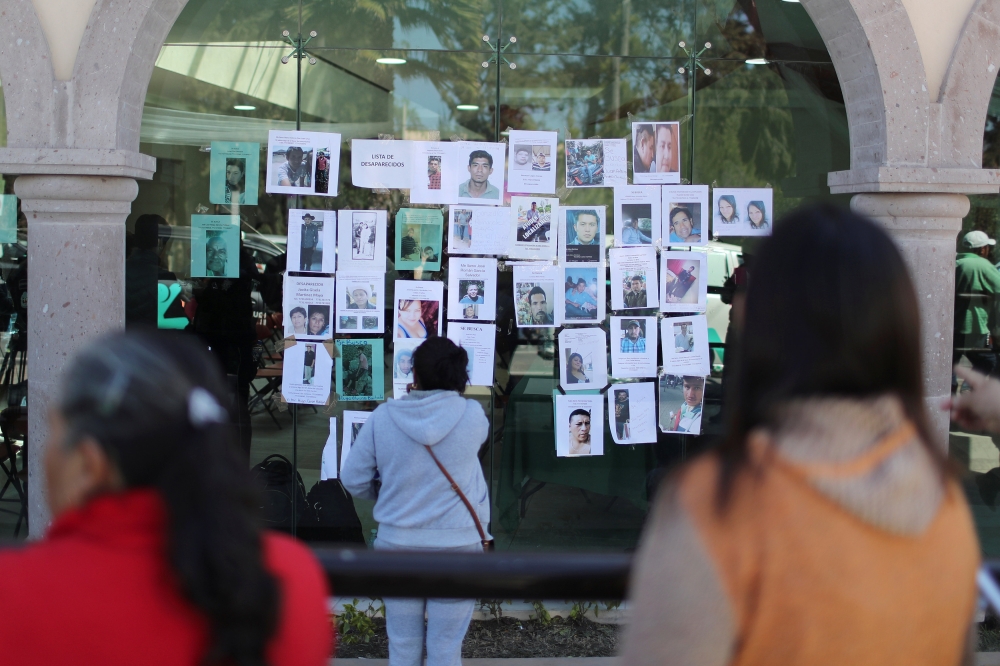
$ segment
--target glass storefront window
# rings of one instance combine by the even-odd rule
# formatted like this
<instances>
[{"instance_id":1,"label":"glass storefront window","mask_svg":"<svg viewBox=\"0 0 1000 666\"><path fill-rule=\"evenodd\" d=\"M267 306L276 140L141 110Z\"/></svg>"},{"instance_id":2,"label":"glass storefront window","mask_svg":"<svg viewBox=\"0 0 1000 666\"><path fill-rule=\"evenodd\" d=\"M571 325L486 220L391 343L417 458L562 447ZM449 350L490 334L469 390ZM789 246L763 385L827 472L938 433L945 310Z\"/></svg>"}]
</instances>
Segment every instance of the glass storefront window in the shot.
<instances>
[{"instance_id":1,"label":"glass storefront window","mask_svg":"<svg viewBox=\"0 0 1000 666\"><path fill-rule=\"evenodd\" d=\"M261 0L215 3L191 0L174 26L158 58L144 107L140 150L159 159L155 178L141 184L128 227L142 214L157 214L165 221L157 251L163 268L173 273L168 316L175 325L210 314L197 296L205 281L190 277L189 230L192 214L238 214L249 274L246 298L222 316L215 335L220 356L237 383L249 381L252 437L247 463L254 466L275 453L294 463L308 493L318 480L331 417L337 417L341 439L345 410L372 410L377 404L340 402L330 409L283 405L275 388L280 382L281 331L275 333L289 208L387 210L390 236L383 308L391 331L393 283L398 279L447 280L448 257L437 272L397 270L393 263L393 222L399 210L410 206L407 190L361 189L351 185L351 140L390 136L396 139L504 141L510 129L557 131L560 153L567 138L627 138L634 120L679 120L683 181L726 187L773 187L775 217L804 202L829 197L825 174L850 166L846 115L834 68L802 6L770 0L749 6L729 0L628 0L574 4L512 0L453 0L436 4L399 0L357 4L320 0ZM498 281L494 385L468 390L483 406L492 425L480 456L491 491L494 536L500 549L589 548L619 550L634 548L653 488L666 469L709 442L718 433L729 309L722 297L723 286L744 259L743 239L733 238L706 247L709 284L709 339L713 349L703 436L660 435L656 445L616 446L605 428L605 455L584 460L555 457L552 394L558 383L555 336L516 328L513 319L514 285L510 266L500 265ZM233 207L208 203L211 141L267 142L268 129L296 129L341 133L339 196L331 198L265 194L262 168L258 205ZM607 206L609 230L613 223L613 190L558 188L562 204ZM282 34L318 34L306 47L315 64L280 61L291 51ZM507 47L504 56L517 67L482 65L492 55L482 36ZM697 48L712 42L694 76L680 43ZM374 528L370 502L355 500L366 538ZM387 397L391 394L391 334L386 333L383 367ZM557 183L564 183L565 159L556 160ZM241 319L226 329L226 316Z\"/></svg>"}]
</instances>

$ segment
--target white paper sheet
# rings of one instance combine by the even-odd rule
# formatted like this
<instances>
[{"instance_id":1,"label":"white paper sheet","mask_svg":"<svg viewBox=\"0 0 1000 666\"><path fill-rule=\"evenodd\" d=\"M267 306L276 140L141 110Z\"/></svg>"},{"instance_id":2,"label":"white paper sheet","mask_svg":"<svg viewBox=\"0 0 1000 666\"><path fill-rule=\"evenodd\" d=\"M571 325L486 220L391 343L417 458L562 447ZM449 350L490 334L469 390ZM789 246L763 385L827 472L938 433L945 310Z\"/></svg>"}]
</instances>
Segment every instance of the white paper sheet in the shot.
<instances>
[{"instance_id":1,"label":"white paper sheet","mask_svg":"<svg viewBox=\"0 0 1000 666\"><path fill-rule=\"evenodd\" d=\"M604 420L604 395L555 395L555 413L556 453L558 457L599 456L604 454L603 428Z\"/></svg>"},{"instance_id":2,"label":"white paper sheet","mask_svg":"<svg viewBox=\"0 0 1000 666\"><path fill-rule=\"evenodd\" d=\"M661 216L662 208L660 186L647 186L624 185L614 188L614 243L616 247L661 246Z\"/></svg>"},{"instance_id":3,"label":"white paper sheet","mask_svg":"<svg viewBox=\"0 0 1000 666\"><path fill-rule=\"evenodd\" d=\"M458 188L455 197L457 203L469 205L498 206L503 205L504 195L504 168L506 156L506 143L470 142L464 141L457 144L457 158L454 163L455 173L453 180Z\"/></svg>"},{"instance_id":4,"label":"white paper sheet","mask_svg":"<svg viewBox=\"0 0 1000 666\"><path fill-rule=\"evenodd\" d=\"M337 217L335 211L290 209L289 214L287 241L287 270L291 271L329 274L336 272L337 262Z\"/></svg>"},{"instance_id":5,"label":"white paper sheet","mask_svg":"<svg viewBox=\"0 0 1000 666\"><path fill-rule=\"evenodd\" d=\"M773 230L773 190L769 188L714 188L712 192L713 198L713 220L712 231L716 237L739 236L769 236Z\"/></svg>"},{"instance_id":6,"label":"white paper sheet","mask_svg":"<svg viewBox=\"0 0 1000 666\"><path fill-rule=\"evenodd\" d=\"M566 188L612 187L628 183L628 154L626 139L595 139L573 140L567 139L565 143L566 177Z\"/></svg>"},{"instance_id":7,"label":"white paper sheet","mask_svg":"<svg viewBox=\"0 0 1000 666\"><path fill-rule=\"evenodd\" d=\"M268 144L266 178L266 193L335 196L338 188L341 138L340 133L270 130L268 134ZM294 155L301 155L297 161ZM319 168L325 164L326 169Z\"/></svg>"},{"instance_id":8,"label":"white paper sheet","mask_svg":"<svg viewBox=\"0 0 1000 666\"><path fill-rule=\"evenodd\" d=\"M663 224L663 246L705 246L709 239L709 189L707 185L675 185L661 187L662 200Z\"/></svg>"},{"instance_id":9,"label":"white paper sheet","mask_svg":"<svg viewBox=\"0 0 1000 666\"><path fill-rule=\"evenodd\" d=\"M321 455L321 460L320 481L325 480L338 478L337 433L337 417L331 417L329 434Z\"/></svg>"},{"instance_id":10,"label":"white paper sheet","mask_svg":"<svg viewBox=\"0 0 1000 666\"><path fill-rule=\"evenodd\" d=\"M336 332L343 333L379 334L384 333L384 315L386 306L385 295L385 273L376 271L367 272L341 271L337 273L336 312Z\"/></svg>"},{"instance_id":11,"label":"white paper sheet","mask_svg":"<svg viewBox=\"0 0 1000 666\"><path fill-rule=\"evenodd\" d=\"M611 316L610 321L611 338L610 347L612 366L612 376L616 378L632 378L655 377L657 373L657 320L656 316L628 317Z\"/></svg>"},{"instance_id":12,"label":"white paper sheet","mask_svg":"<svg viewBox=\"0 0 1000 666\"><path fill-rule=\"evenodd\" d=\"M415 141L411 143L411 157L410 204L444 204L457 203L458 185L456 179L458 172L458 160L457 143L435 141L437 142Z\"/></svg>"},{"instance_id":13,"label":"white paper sheet","mask_svg":"<svg viewBox=\"0 0 1000 666\"><path fill-rule=\"evenodd\" d=\"M460 258L456 257L449 260L449 269L448 320L493 321L496 316L497 260L492 258L478 259Z\"/></svg>"},{"instance_id":14,"label":"white paper sheet","mask_svg":"<svg viewBox=\"0 0 1000 666\"><path fill-rule=\"evenodd\" d=\"M322 342L299 342L285 349L281 391L287 403L294 404L325 405L330 395L333 361Z\"/></svg>"},{"instance_id":15,"label":"white paper sheet","mask_svg":"<svg viewBox=\"0 0 1000 666\"><path fill-rule=\"evenodd\" d=\"M283 302L283 316L285 337L294 336L298 340L323 340L332 338L332 318L335 287L335 278L319 276L293 276L286 273L284 279Z\"/></svg>"},{"instance_id":16,"label":"white paper sheet","mask_svg":"<svg viewBox=\"0 0 1000 666\"><path fill-rule=\"evenodd\" d=\"M341 447L340 464L340 468L343 469L352 446L359 432L370 416L372 412L364 411L359 411L345 410L342 415L343 423L343 435Z\"/></svg>"},{"instance_id":17,"label":"white paper sheet","mask_svg":"<svg viewBox=\"0 0 1000 666\"><path fill-rule=\"evenodd\" d=\"M605 256L606 206L561 206L559 213L559 260L561 264L590 263L598 263L603 265Z\"/></svg>"},{"instance_id":18,"label":"white paper sheet","mask_svg":"<svg viewBox=\"0 0 1000 666\"><path fill-rule=\"evenodd\" d=\"M611 300L613 310L633 310L655 308L659 306L656 261L656 251L652 246L645 247L611 248L609 252L610 260Z\"/></svg>"},{"instance_id":19,"label":"white paper sheet","mask_svg":"<svg viewBox=\"0 0 1000 666\"><path fill-rule=\"evenodd\" d=\"M681 162L680 131L678 122L654 122L632 121L633 157L633 183L638 185L645 184L675 184L680 182L680 166Z\"/></svg>"},{"instance_id":20,"label":"white paper sheet","mask_svg":"<svg viewBox=\"0 0 1000 666\"><path fill-rule=\"evenodd\" d=\"M679 317L666 317L661 320L661 331L663 370L672 374L710 375L711 371L711 356L708 341L706 315L688 315Z\"/></svg>"},{"instance_id":21,"label":"white paper sheet","mask_svg":"<svg viewBox=\"0 0 1000 666\"><path fill-rule=\"evenodd\" d=\"M602 264L574 264L563 268L563 294L564 308L562 313L557 313L557 324L583 324L604 322L606 307L605 270Z\"/></svg>"},{"instance_id":22,"label":"white paper sheet","mask_svg":"<svg viewBox=\"0 0 1000 666\"><path fill-rule=\"evenodd\" d=\"M692 375L675 375L661 372L658 378L659 405L658 416L659 427L662 432L672 434L700 434L702 429L705 377Z\"/></svg>"},{"instance_id":23,"label":"white paper sheet","mask_svg":"<svg viewBox=\"0 0 1000 666\"><path fill-rule=\"evenodd\" d=\"M511 235L511 209L507 207L452 205L449 210L448 237L448 247L450 255L492 255L497 256L506 255Z\"/></svg>"},{"instance_id":24,"label":"white paper sheet","mask_svg":"<svg viewBox=\"0 0 1000 666\"><path fill-rule=\"evenodd\" d=\"M548 263L540 263L532 265L514 265L513 270L517 326L521 328L539 327L544 328L555 328L556 318L564 308L562 287L563 283L562 268Z\"/></svg>"},{"instance_id":25,"label":"white paper sheet","mask_svg":"<svg viewBox=\"0 0 1000 666\"><path fill-rule=\"evenodd\" d=\"M511 219L509 229L510 235L507 251L510 258L545 260L554 260L558 257L557 245L559 210L559 198L513 196L511 200Z\"/></svg>"},{"instance_id":26,"label":"white paper sheet","mask_svg":"<svg viewBox=\"0 0 1000 666\"><path fill-rule=\"evenodd\" d=\"M707 254L703 252L663 251L661 255L660 296L660 308L662 312L705 312L707 305Z\"/></svg>"},{"instance_id":27,"label":"white paper sheet","mask_svg":"<svg viewBox=\"0 0 1000 666\"><path fill-rule=\"evenodd\" d=\"M657 442L656 419L655 382L646 383L629 383L612 385L607 392L609 423L612 439L616 444L625 445L653 443Z\"/></svg>"},{"instance_id":28,"label":"white paper sheet","mask_svg":"<svg viewBox=\"0 0 1000 666\"><path fill-rule=\"evenodd\" d=\"M416 281L396 280L394 287L394 316L393 339L422 338L442 335L444 315L443 308L443 283L438 281Z\"/></svg>"},{"instance_id":29,"label":"white paper sheet","mask_svg":"<svg viewBox=\"0 0 1000 666\"><path fill-rule=\"evenodd\" d=\"M564 329L558 333L559 351L560 384L564 391L574 391L592 389L601 389L607 385L607 333L598 327Z\"/></svg>"},{"instance_id":30,"label":"white paper sheet","mask_svg":"<svg viewBox=\"0 0 1000 666\"><path fill-rule=\"evenodd\" d=\"M351 167L352 183L355 187L372 188L393 188L406 189L410 187L411 178L412 142L404 140L379 140L353 139L351 143Z\"/></svg>"},{"instance_id":31,"label":"white paper sheet","mask_svg":"<svg viewBox=\"0 0 1000 666\"><path fill-rule=\"evenodd\" d=\"M338 224L338 240L340 260L340 270L359 271L385 271L387 252L387 210L342 210L337 214Z\"/></svg>"},{"instance_id":32,"label":"white paper sheet","mask_svg":"<svg viewBox=\"0 0 1000 666\"><path fill-rule=\"evenodd\" d=\"M557 131L533 131L511 130L508 137L511 155L508 171L508 188L510 192L544 194L554 194L556 190L556 179Z\"/></svg>"},{"instance_id":33,"label":"white paper sheet","mask_svg":"<svg viewBox=\"0 0 1000 666\"><path fill-rule=\"evenodd\" d=\"M481 324L464 322L448 321L447 337L467 351L469 358L468 368L470 380L470 385L481 386L493 386L494 373L496 326L492 324Z\"/></svg>"}]
</instances>

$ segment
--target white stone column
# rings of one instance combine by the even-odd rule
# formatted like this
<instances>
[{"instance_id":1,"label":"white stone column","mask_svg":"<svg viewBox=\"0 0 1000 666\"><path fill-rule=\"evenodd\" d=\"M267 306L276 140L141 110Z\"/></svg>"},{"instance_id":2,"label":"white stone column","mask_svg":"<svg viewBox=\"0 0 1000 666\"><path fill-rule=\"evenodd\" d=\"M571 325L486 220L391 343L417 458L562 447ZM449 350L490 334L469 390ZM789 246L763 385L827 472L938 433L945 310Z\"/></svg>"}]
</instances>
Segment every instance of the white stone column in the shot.
<instances>
[{"instance_id":1,"label":"white stone column","mask_svg":"<svg viewBox=\"0 0 1000 666\"><path fill-rule=\"evenodd\" d=\"M29 440L28 444L29 534L33 539L43 534L50 521L47 503L43 463L47 433L47 410L61 389L63 368L75 351L103 332L124 328L124 259L125 221L138 191L136 180L124 177L69 175L27 175L16 178L14 189L28 223L28 334Z\"/></svg>"},{"instance_id":2,"label":"white stone column","mask_svg":"<svg viewBox=\"0 0 1000 666\"><path fill-rule=\"evenodd\" d=\"M947 449L949 418L940 408L941 402L950 394L954 317L955 246L957 234L962 229L962 219L969 213L970 203L965 194L890 193L855 194L850 205L855 212L877 220L887 229L899 246L910 270L920 306L923 349L924 393L931 426L939 445Z\"/></svg>"}]
</instances>

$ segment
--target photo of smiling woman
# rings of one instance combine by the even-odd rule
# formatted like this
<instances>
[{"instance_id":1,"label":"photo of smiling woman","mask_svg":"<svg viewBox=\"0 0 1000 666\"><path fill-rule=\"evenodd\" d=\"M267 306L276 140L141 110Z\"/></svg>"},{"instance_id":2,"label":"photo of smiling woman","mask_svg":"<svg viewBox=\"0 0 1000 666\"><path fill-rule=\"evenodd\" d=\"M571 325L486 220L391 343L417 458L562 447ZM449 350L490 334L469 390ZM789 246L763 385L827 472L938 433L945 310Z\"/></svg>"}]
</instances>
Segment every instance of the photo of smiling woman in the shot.
<instances>
[{"instance_id":1,"label":"photo of smiling woman","mask_svg":"<svg viewBox=\"0 0 1000 666\"><path fill-rule=\"evenodd\" d=\"M701 242L700 211L696 212L692 209L699 204L687 204L670 209L669 220L670 227L669 238L669 244L695 244Z\"/></svg>"},{"instance_id":2,"label":"photo of smiling woman","mask_svg":"<svg viewBox=\"0 0 1000 666\"><path fill-rule=\"evenodd\" d=\"M437 322L439 305L438 301L428 301L400 299L397 305L397 315L396 338L425 338L435 336L437 332Z\"/></svg>"},{"instance_id":3,"label":"photo of smiling woman","mask_svg":"<svg viewBox=\"0 0 1000 666\"><path fill-rule=\"evenodd\" d=\"M570 353L568 357L566 371L567 379L567 383L573 384L580 383L589 383L590 381L584 371L584 361L582 355L578 353Z\"/></svg>"},{"instance_id":4,"label":"photo of smiling woman","mask_svg":"<svg viewBox=\"0 0 1000 666\"><path fill-rule=\"evenodd\" d=\"M294 307L290 313L290 319L293 329L293 334L297 336L303 336L307 335L307 329L306 325L308 317L306 310L302 307Z\"/></svg>"},{"instance_id":5,"label":"photo of smiling woman","mask_svg":"<svg viewBox=\"0 0 1000 666\"><path fill-rule=\"evenodd\" d=\"M716 220L716 224L727 225L731 225L739 223L740 219L737 210L736 199L734 195L721 195L718 200L718 208Z\"/></svg>"},{"instance_id":6,"label":"photo of smiling woman","mask_svg":"<svg viewBox=\"0 0 1000 666\"><path fill-rule=\"evenodd\" d=\"M747 225L749 233L758 234L770 234L770 225L767 219L766 212L766 207L763 201L752 201L748 204L747 211Z\"/></svg>"}]
</instances>

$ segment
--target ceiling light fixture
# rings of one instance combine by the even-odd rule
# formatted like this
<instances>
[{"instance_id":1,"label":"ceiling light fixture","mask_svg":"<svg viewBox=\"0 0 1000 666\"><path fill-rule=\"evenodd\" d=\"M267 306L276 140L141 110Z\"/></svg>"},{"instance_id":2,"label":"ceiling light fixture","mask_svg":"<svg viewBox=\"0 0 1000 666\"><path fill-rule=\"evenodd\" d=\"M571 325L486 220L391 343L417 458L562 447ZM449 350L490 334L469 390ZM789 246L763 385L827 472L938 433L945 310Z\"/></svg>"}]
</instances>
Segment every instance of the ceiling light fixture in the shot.
<instances>
[{"instance_id":1,"label":"ceiling light fixture","mask_svg":"<svg viewBox=\"0 0 1000 666\"><path fill-rule=\"evenodd\" d=\"M401 65L407 62L404 58L389 57L377 58L376 61L377 63L385 65Z\"/></svg>"},{"instance_id":2,"label":"ceiling light fixture","mask_svg":"<svg viewBox=\"0 0 1000 666\"><path fill-rule=\"evenodd\" d=\"M748 59L744 62L749 65L765 65L770 62L764 58L754 58L752 59Z\"/></svg>"},{"instance_id":3,"label":"ceiling light fixture","mask_svg":"<svg viewBox=\"0 0 1000 666\"><path fill-rule=\"evenodd\" d=\"M252 105L248 105L238 104L239 105L234 105L233 109L240 111L252 111L256 109L256 107Z\"/></svg>"},{"instance_id":4,"label":"ceiling light fixture","mask_svg":"<svg viewBox=\"0 0 1000 666\"><path fill-rule=\"evenodd\" d=\"M469 104L460 104L456 106L456 110L467 111L475 111L479 109L479 105Z\"/></svg>"}]
</instances>

